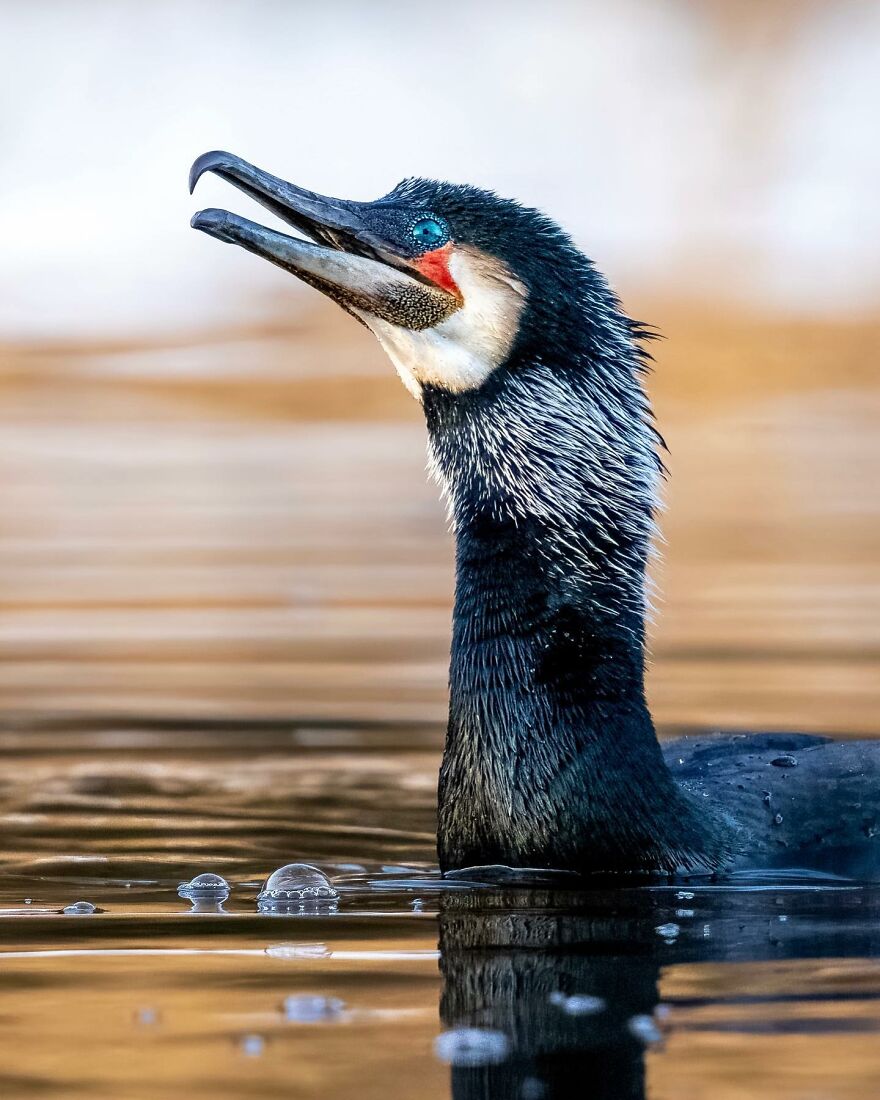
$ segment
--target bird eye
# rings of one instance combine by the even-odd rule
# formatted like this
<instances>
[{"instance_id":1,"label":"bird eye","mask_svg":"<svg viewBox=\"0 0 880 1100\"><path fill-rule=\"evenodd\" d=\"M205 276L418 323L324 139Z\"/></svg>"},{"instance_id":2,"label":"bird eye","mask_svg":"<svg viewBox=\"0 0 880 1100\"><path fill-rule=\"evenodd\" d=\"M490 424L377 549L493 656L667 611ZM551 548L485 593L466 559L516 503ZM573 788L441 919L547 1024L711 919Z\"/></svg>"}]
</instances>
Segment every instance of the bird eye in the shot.
<instances>
[{"instance_id":1,"label":"bird eye","mask_svg":"<svg viewBox=\"0 0 880 1100\"><path fill-rule=\"evenodd\" d=\"M434 218L423 218L412 226L411 232L417 243L422 246L435 247L445 242L448 235L445 226Z\"/></svg>"}]
</instances>

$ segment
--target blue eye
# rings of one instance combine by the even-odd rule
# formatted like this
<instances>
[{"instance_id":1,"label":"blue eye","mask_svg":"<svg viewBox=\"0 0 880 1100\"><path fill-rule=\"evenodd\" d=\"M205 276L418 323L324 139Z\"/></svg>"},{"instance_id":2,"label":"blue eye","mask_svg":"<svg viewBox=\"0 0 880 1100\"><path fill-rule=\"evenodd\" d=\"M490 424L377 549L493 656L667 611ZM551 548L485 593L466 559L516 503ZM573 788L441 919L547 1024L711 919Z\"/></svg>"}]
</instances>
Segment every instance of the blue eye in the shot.
<instances>
[{"instance_id":1,"label":"blue eye","mask_svg":"<svg viewBox=\"0 0 880 1100\"><path fill-rule=\"evenodd\" d=\"M414 224L411 230L412 235L420 246L436 247L445 242L448 235L445 226L433 218L424 218Z\"/></svg>"}]
</instances>

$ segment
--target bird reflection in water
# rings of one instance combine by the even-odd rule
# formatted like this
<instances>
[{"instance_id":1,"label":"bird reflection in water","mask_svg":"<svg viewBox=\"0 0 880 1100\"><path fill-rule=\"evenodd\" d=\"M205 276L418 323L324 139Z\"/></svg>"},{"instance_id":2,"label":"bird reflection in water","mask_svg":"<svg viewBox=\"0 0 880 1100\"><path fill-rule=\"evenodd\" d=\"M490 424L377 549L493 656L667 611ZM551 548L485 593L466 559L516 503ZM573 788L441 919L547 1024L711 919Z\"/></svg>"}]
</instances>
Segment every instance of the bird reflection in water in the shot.
<instances>
[{"instance_id":1,"label":"bird reflection in water","mask_svg":"<svg viewBox=\"0 0 880 1100\"><path fill-rule=\"evenodd\" d=\"M510 1047L504 1061L478 1065L451 1065L452 1096L457 1100L482 1098L536 1100L589 1095L610 1100L645 1097L644 1038L632 1021L652 1017L658 1004L659 961L646 937L645 913L628 920L612 915L599 918L564 909L570 899L546 891L514 894L455 893L444 896L440 919L441 970L445 981L439 1010L444 1028L474 1027L506 1035Z\"/></svg>"},{"instance_id":2,"label":"bird reflection in water","mask_svg":"<svg viewBox=\"0 0 880 1100\"><path fill-rule=\"evenodd\" d=\"M706 885L687 891L687 901L675 887L578 891L505 889L446 892L440 899L440 943L443 984L439 1011L443 1029L479 1029L506 1037L505 1058L446 1058L451 1064L451 1094L454 1100L546 1100L589 1096L595 1100L642 1100L646 1095L646 1053L675 1022L680 1006L661 1002L660 971L681 964L854 957L875 957L880 951L880 893L874 888L836 882L788 884L779 879L774 884ZM677 913L682 927L671 924Z\"/></svg>"}]
</instances>

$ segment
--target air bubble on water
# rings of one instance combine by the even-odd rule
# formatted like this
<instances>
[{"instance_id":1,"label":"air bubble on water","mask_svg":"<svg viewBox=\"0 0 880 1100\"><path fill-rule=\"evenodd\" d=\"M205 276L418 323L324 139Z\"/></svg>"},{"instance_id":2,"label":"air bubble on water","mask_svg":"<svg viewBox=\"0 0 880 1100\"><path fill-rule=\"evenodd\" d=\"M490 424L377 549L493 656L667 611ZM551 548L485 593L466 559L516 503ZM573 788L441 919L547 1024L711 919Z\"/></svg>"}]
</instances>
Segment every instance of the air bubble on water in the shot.
<instances>
[{"instance_id":1,"label":"air bubble on water","mask_svg":"<svg viewBox=\"0 0 880 1100\"><path fill-rule=\"evenodd\" d=\"M281 867L269 876L257 898L259 912L293 912L321 910L325 911L335 911L338 894L324 874L313 866L300 863L292 863Z\"/></svg>"},{"instance_id":2,"label":"air bubble on water","mask_svg":"<svg viewBox=\"0 0 880 1100\"><path fill-rule=\"evenodd\" d=\"M180 883L177 891L179 896L192 900L223 901L227 899L230 893L229 883L223 877L211 872L207 872L196 875L191 881Z\"/></svg>"},{"instance_id":3,"label":"air bubble on water","mask_svg":"<svg viewBox=\"0 0 880 1100\"><path fill-rule=\"evenodd\" d=\"M444 1032L435 1039L434 1052L439 1060L451 1065L465 1067L476 1067L499 1064L506 1060L510 1051L510 1041L503 1032L489 1029L463 1027Z\"/></svg>"},{"instance_id":4,"label":"air bubble on water","mask_svg":"<svg viewBox=\"0 0 880 1100\"><path fill-rule=\"evenodd\" d=\"M686 891L682 890L677 892L674 897L678 900L694 900L695 894L691 891Z\"/></svg>"},{"instance_id":5,"label":"air bubble on water","mask_svg":"<svg viewBox=\"0 0 880 1100\"><path fill-rule=\"evenodd\" d=\"M243 1054L248 1057L258 1057L263 1054L265 1047L265 1041L262 1036L255 1034L250 1034L242 1037L240 1041L240 1048Z\"/></svg>"},{"instance_id":6,"label":"air bubble on water","mask_svg":"<svg viewBox=\"0 0 880 1100\"><path fill-rule=\"evenodd\" d=\"M285 1019L291 1022L305 1024L328 1022L339 1020L343 1014L345 1006L343 1001L337 998L318 995L301 994L286 997L282 1005L282 1011Z\"/></svg>"},{"instance_id":7,"label":"air bubble on water","mask_svg":"<svg viewBox=\"0 0 880 1100\"><path fill-rule=\"evenodd\" d=\"M63 914L72 916L91 915L97 912L97 906L88 901L78 901L65 907L61 910Z\"/></svg>"},{"instance_id":8,"label":"air bubble on water","mask_svg":"<svg viewBox=\"0 0 880 1100\"><path fill-rule=\"evenodd\" d=\"M650 1015L637 1015L630 1018L627 1024L628 1029L632 1035L646 1045L662 1042L662 1034L656 1022Z\"/></svg>"},{"instance_id":9,"label":"air bubble on water","mask_svg":"<svg viewBox=\"0 0 880 1100\"><path fill-rule=\"evenodd\" d=\"M694 909L685 909L676 909L675 914L676 918L685 919L694 917L695 913Z\"/></svg>"},{"instance_id":10,"label":"air bubble on water","mask_svg":"<svg viewBox=\"0 0 880 1100\"><path fill-rule=\"evenodd\" d=\"M24 901L24 905L28 905L32 904L33 900L32 898L25 898Z\"/></svg>"},{"instance_id":11,"label":"air bubble on water","mask_svg":"<svg viewBox=\"0 0 880 1100\"><path fill-rule=\"evenodd\" d=\"M675 923L670 922L655 927L655 932L660 936L667 940L673 940L679 935L681 930L679 925Z\"/></svg>"},{"instance_id":12,"label":"air bubble on water","mask_svg":"<svg viewBox=\"0 0 880 1100\"><path fill-rule=\"evenodd\" d=\"M777 826L781 825L783 822L783 814L778 813L773 816L773 824Z\"/></svg>"},{"instance_id":13,"label":"air bubble on water","mask_svg":"<svg viewBox=\"0 0 880 1100\"><path fill-rule=\"evenodd\" d=\"M280 943L267 946L264 951L267 956L278 959L306 959L325 958L329 957L330 951L324 943Z\"/></svg>"},{"instance_id":14,"label":"air bubble on water","mask_svg":"<svg viewBox=\"0 0 880 1100\"><path fill-rule=\"evenodd\" d=\"M423 899L419 898L412 899L411 905L412 911L419 913L423 911L424 903Z\"/></svg>"}]
</instances>

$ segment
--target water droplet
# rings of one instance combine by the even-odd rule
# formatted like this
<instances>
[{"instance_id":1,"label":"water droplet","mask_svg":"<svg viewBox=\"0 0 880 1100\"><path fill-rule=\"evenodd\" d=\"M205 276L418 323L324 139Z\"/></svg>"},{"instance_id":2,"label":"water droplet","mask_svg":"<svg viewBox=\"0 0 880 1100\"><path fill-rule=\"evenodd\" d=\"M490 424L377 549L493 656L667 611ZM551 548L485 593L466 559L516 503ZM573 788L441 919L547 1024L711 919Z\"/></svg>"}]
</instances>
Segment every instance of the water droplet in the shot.
<instances>
[{"instance_id":1,"label":"water droplet","mask_svg":"<svg viewBox=\"0 0 880 1100\"><path fill-rule=\"evenodd\" d=\"M778 826L782 824L784 819L782 813L778 813L774 815L773 820L773 825Z\"/></svg>"},{"instance_id":2,"label":"water droplet","mask_svg":"<svg viewBox=\"0 0 880 1100\"><path fill-rule=\"evenodd\" d=\"M679 935L681 930L679 925L673 922L669 922L655 927L655 931L658 935L667 939L674 939Z\"/></svg>"},{"instance_id":3,"label":"water droplet","mask_svg":"<svg viewBox=\"0 0 880 1100\"><path fill-rule=\"evenodd\" d=\"M267 946L264 953L271 958L286 959L326 958L331 954L326 945L321 943L302 944L288 943L282 943Z\"/></svg>"},{"instance_id":4,"label":"water droplet","mask_svg":"<svg viewBox=\"0 0 880 1100\"><path fill-rule=\"evenodd\" d=\"M476 1067L503 1063L507 1059L510 1049L510 1042L503 1032L488 1029L474 1028L458 1028L443 1033L436 1038L434 1045L434 1051L439 1060L451 1065L467 1067Z\"/></svg>"},{"instance_id":5,"label":"water droplet","mask_svg":"<svg viewBox=\"0 0 880 1100\"><path fill-rule=\"evenodd\" d=\"M675 898L679 900L690 900L694 899L695 895L692 891L679 891L675 894Z\"/></svg>"},{"instance_id":6,"label":"water droplet","mask_svg":"<svg viewBox=\"0 0 880 1100\"><path fill-rule=\"evenodd\" d=\"M548 998L548 1002L558 1007L567 1015L578 1016L595 1014L604 1010L606 1006L605 1000L599 997L583 994L567 995L561 992L557 991L550 994Z\"/></svg>"},{"instance_id":7,"label":"water droplet","mask_svg":"<svg viewBox=\"0 0 880 1100\"><path fill-rule=\"evenodd\" d=\"M694 917L695 913L694 909L689 909L679 908L681 909L676 909L675 914L676 918L681 919L685 919Z\"/></svg>"},{"instance_id":8,"label":"water droplet","mask_svg":"<svg viewBox=\"0 0 880 1100\"><path fill-rule=\"evenodd\" d=\"M422 898L416 898L412 900L411 905L412 911L418 913L423 912L424 902Z\"/></svg>"},{"instance_id":9,"label":"water droplet","mask_svg":"<svg viewBox=\"0 0 880 1100\"><path fill-rule=\"evenodd\" d=\"M62 913L65 915L77 916L84 915L91 915L97 912L97 907L92 903L88 901L78 901L62 908Z\"/></svg>"},{"instance_id":10,"label":"water droplet","mask_svg":"<svg viewBox=\"0 0 880 1100\"><path fill-rule=\"evenodd\" d=\"M797 758L790 754L783 754L775 758L771 762L772 766L783 768L789 768L796 767L798 763Z\"/></svg>"},{"instance_id":11,"label":"water droplet","mask_svg":"<svg viewBox=\"0 0 880 1100\"><path fill-rule=\"evenodd\" d=\"M229 883L223 877L211 872L205 872L197 875L189 881L180 884L177 891L179 896L192 900L224 901L228 898L230 891Z\"/></svg>"},{"instance_id":12,"label":"water droplet","mask_svg":"<svg viewBox=\"0 0 880 1100\"><path fill-rule=\"evenodd\" d=\"M313 866L300 863L292 863L281 867L270 875L257 898L258 908L261 912L295 912L320 909L326 912L335 910L338 894L324 874Z\"/></svg>"},{"instance_id":13,"label":"water droplet","mask_svg":"<svg viewBox=\"0 0 880 1100\"><path fill-rule=\"evenodd\" d=\"M28 897L24 899L24 905L28 905L32 904L33 899Z\"/></svg>"},{"instance_id":14,"label":"water droplet","mask_svg":"<svg viewBox=\"0 0 880 1100\"><path fill-rule=\"evenodd\" d=\"M263 1054L265 1047L265 1041L262 1036L255 1034L251 1034L242 1037L240 1044L240 1048L243 1054L248 1057L258 1057Z\"/></svg>"},{"instance_id":15,"label":"water droplet","mask_svg":"<svg viewBox=\"0 0 880 1100\"><path fill-rule=\"evenodd\" d=\"M788 916L784 914L778 916L778 922L787 922L788 920Z\"/></svg>"},{"instance_id":16,"label":"water droplet","mask_svg":"<svg viewBox=\"0 0 880 1100\"><path fill-rule=\"evenodd\" d=\"M656 1022L650 1015L637 1015L630 1018L627 1024L628 1029L633 1036L645 1044L654 1044L662 1041L662 1034Z\"/></svg>"},{"instance_id":17,"label":"water droplet","mask_svg":"<svg viewBox=\"0 0 880 1100\"><path fill-rule=\"evenodd\" d=\"M143 1026L151 1026L157 1024L159 1019L159 1013L155 1008L146 1007L138 1010L135 1016L136 1023Z\"/></svg>"},{"instance_id":18,"label":"water droplet","mask_svg":"<svg viewBox=\"0 0 880 1100\"><path fill-rule=\"evenodd\" d=\"M344 1008L344 1002L337 998L318 995L289 995L284 1001L282 1007L283 1014L288 1021L298 1023L317 1023L338 1020L342 1015Z\"/></svg>"}]
</instances>

